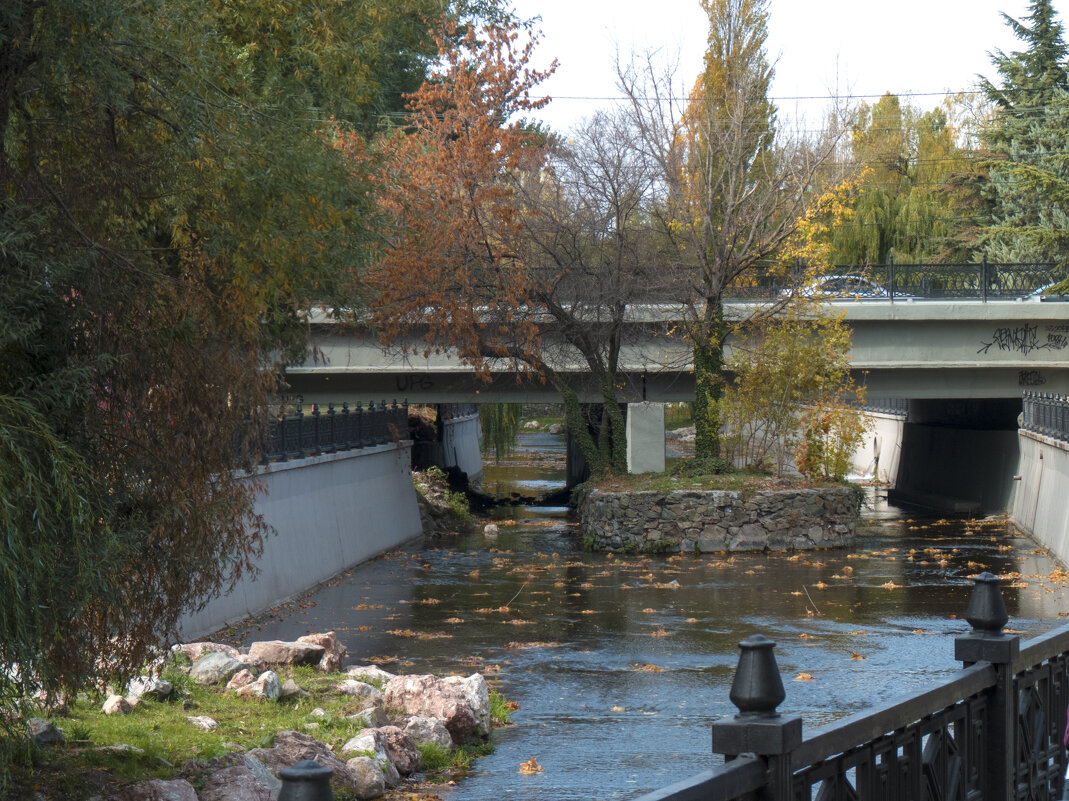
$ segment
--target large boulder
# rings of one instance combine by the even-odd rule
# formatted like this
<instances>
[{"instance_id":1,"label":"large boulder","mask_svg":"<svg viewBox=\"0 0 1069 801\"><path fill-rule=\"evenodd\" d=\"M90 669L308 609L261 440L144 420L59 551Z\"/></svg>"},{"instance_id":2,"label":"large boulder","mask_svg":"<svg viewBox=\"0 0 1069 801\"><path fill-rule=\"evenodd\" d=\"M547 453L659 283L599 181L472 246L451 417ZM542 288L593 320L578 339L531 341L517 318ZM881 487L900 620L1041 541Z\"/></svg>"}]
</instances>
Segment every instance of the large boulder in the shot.
<instances>
[{"instance_id":1,"label":"large boulder","mask_svg":"<svg viewBox=\"0 0 1069 801\"><path fill-rule=\"evenodd\" d=\"M383 685L383 686L395 677L395 674L390 673L374 665L368 665L366 666L352 666L347 669L346 674L351 678L368 683L375 683Z\"/></svg>"},{"instance_id":2,"label":"large boulder","mask_svg":"<svg viewBox=\"0 0 1069 801\"><path fill-rule=\"evenodd\" d=\"M489 699L489 689L484 677L480 674L476 673L467 677L455 676L446 676L443 681L460 689L471 705L478 721L477 734L484 737L490 735L491 723Z\"/></svg>"},{"instance_id":3,"label":"large boulder","mask_svg":"<svg viewBox=\"0 0 1069 801\"><path fill-rule=\"evenodd\" d=\"M195 662L201 658L205 653L214 652L221 652L235 659L240 657L239 651L235 648L226 644L210 642L197 642L193 643L173 645L171 649L173 653L182 653L189 657L191 661Z\"/></svg>"},{"instance_id":4,"label":"large boulder","mask_svg":"<svg viewBox=\"0 0 1069 801\"><path fill-rule=\"evenodd\" d=\"M464 743L479 730L479 720L476 712L462 688L431 675L407 675L395 677L387 684L385 690L385 706L402 710L407 714L433 717L442 721L455 743Z\"/></svg>"},{"instance_id":5,"label":"large boulder","mask_svg":"<svg viewBox=\"0 0 1069 801\"><path fill-rule=\"evenodd\" d=\"M60 745L64 744L65 740L63 733L59 729L46 719L36 717L28 719L27 726L27 732L30 739L36 746L47 746Z\"/></svg>"},{"instance_id":6,"label":"large boulder","mask_svg":"<svg viewBox=\"0 0 1069 801\"><path fill-rule=\"evenodd\" d=\"M236 696L244 698L254 698L262 700L275 701L281 696L281 685L277 675L273 671L267 670L254 681L235 690Z\"/></svg>"},{"instance_id":7,"label":"large boulder","mask_svg":"<svg viewBox=\"0 0 1069 801\"><path fill-rule=\"evenodd\" d=\"M249 669L242 669L233 675L228 682L226 686L226 690L237 690L255 682L255 677Z\"/></svg>"},{"instance_id":8,"label":"large boulder","mask_svg":"<svg viewBox=\"0 0 1069 801\"><path fill-rule=\"evenodd\" d=\"M428 742L433 743L443 748L451 748L453 744L451 735L440 720L426 716L412 716L407 719L403 728L404 732L417 744Z\"/></svg>"},{"instance_id":9,"label":"large boulder","mask_svg":"<svg viewBox=\"0 0 1069 801\"><path fill-rule=\"evenodd\" d=\"M324 647L324 653L317 666L322 672L329 673L340 671L343 663L348 654L348 649L338 640L334 630L323 633L315 633L299 637L296 642L317 645Z\"/></svg>"},{"instance_id":10,"label":"large boulder","mask_svg":"<svg viewBox=\"0 0 1069 801\"><path fill-rule=\"evenodd\" d=\"M368 703L373 704L383 698L383 692L371 685L354 679L347 679L334 686L336 690L343 694L366 700Z\"/></svg>"},{"instance_id":11,"label":"large boulder","mask_svg":"<svg viewBox=\"0 0 1069 801\"><path fill-rule=\"evenodd\" d=\"M237 673L247 668L244 662L225 653L218 651L213 651L205 654L195 661L190 671L191 678L201 684L206 685L216 685L227 681Z\"/></svg>"},{"instance_id":12,"label":"large boulder","mask_svg":"<svg viewBox=\"0 0 1069 801\"><path fill-rule=\"evenodd\" d=\"M154 779L130 785L107 797L108 801L198 801L196 793L193 787L189 782L182 779L164 780Z\"/></svg>"},{"instance_id":13,"label":"large boulder","mask_svg":"<svg viewBox=\"0 0 1069 801\"><path fill-rule=\"evenodd\" d=\"M105 701L102 707L102 711L107 715L123 714L127 714L132 711L133 707L127 699L119 695L111 695Z\"/></svg>"},{"instance_id":14,"label":"large boulder","mask_svg":"<svg viewBox=\"0 0 1069 801\"><path fill-rule=\"evenodd\" d=\"M397 769L402 776L408 776L422 769L423 765L422 753L417 749L411 738L406 733L396 726L384 726L379 729L388 759Z\"/></svg>"},{"instance_id":15,"label":"large boulder","mask_svg":"<svg viewBox=\"0 0 1069 801\"><path fill-rule=\"evenodd\" d=\"M245 765L237 765L211 773L199 795L199 801L272 801L272 796L267 786Z\"/></svg>"},{"instance_id":16,"label":"large boulder","mask_svg":"<svg viewBox=\"0 0 1069 801\"><path fill-rule=\"evenodd\" d=\"M146 698L158 700L165 700L173 690L173 685L168 681L154 676L139 676L130 681L127 688L127 697Z\"/></svg>"},{"instance_id":17,"label":"large boulder","mask_svg":"<svg viewBox=\"0 0 1069 801\"><path fill-rule=\"evenodd\" d=\"M386 790L385 777L382 768L377 760L364 756L358 756L348 760L345 764L354 776L354 791L357 798L362 800L378 798L384 795Z\"/></svg>"},{"instance_id":18,"label":"large boulder","mask_svg":"<svg viewBox=\"0 0 1069 801\"><path fill-rule=\"evenodd\" d=\"M385 744L385 739L378 728L374 728L361 731L345 743L340 750L342 754L353 753L362 753L369 755L380 761L388 761Z\"/></svg>"},{"instance_id":19,"label":"large boulder","mask_svg":"<svg viewBox=\"0 0 1069 801\"><path fill-rule=\"evenodd\" d=\"M276 640L251 643L248 656L252 661L272 666L287 665L316 665L321 661L326 650L322 645L304 642L285 642Z\"/></svg>"},{"instance_id":20,"label":"large boulder","mask_svg":"<svg viewBox=\"0 0 1069 801\"><path fill-rule=\"evenodd\" d=\"M275 734L273 747L269 749L251 749L247 755L263 763L273 776L277 777L281 769L291 766L304 759L310 759L334 771L333 781L351 789L355 786L354 777L343 762L339 760L328 746L307 734L294 731L282 731Z\"/></svg>"}]
</instances>

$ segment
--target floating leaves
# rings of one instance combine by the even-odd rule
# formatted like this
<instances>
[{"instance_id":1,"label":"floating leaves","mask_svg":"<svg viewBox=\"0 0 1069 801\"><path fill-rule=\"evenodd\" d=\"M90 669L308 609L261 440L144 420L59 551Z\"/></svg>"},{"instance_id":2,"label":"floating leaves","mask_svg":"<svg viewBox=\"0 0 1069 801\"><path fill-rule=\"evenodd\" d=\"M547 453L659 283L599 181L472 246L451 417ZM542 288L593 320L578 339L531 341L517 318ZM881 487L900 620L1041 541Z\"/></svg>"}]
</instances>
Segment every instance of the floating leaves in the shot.
<instances>
[{"instance_id":1,"label":"floating leaves","mask_svg":"<svg viewBox=\"0 0 1069 801\"><path fill-rule=\"evenodd\" d=\"M361 603L351 608L356 611L362 611L378 609L382 609L384 605L380 604L373 604Z\"/></svg>"},{"instance_id":2,"label":"floating leaves","mask_svg":"<svg viewBox=\"0 0 1069 801\"><path fill-rule=\"evenodd\" d=\"M520 641L513 641L506 644L505 649L523 649L546 648L560 647L561 643L554 641L549 642L541 641L524 642Z\"/></svg>"},{"instance_id":3,"label":"floating leaves","mask_svg":"<svg viewBox=\"0 0 1069 801\"><path fill-rule=\"evenodd\" d=\"M394 636L424 640L448 639L454 636L443 632L418 632L408 629L396 629L394 630L388 630L386 633Z\"/></svg>"},{"instance_id":4,"label":"floating leaves","mask_svg":"<svg viewBox=\"0 0 1069 801\"><path fill-rule=\"evenodd\" d=\"M543 771L543 767L538 763L536 759L532 756L525 762L520 765L519 772L522 774L535 774Z\"/></svg>"},{"instance_id":5,"label":"floating leaves","mask_svg":"<svg viewBox=\"0 0 1069 801\"><path fill-rule=\"evenodd\" d=\"M663 628L658 628L651 632L649 636L656 637L665 637L670 635L670 632Z\"/></svg>"},{"instance_id":6,"label":"floating leaves","mask_svg":"<svg viewBox=\"0 0 1069 801\"><path fill-rule=\"evenodd\" d=\"M445 620L444 623L455 625L465 623L464 619L457 617L450 617Z\"/></svg>"},{"instance_id":7,"label":"floating leaves","mask_svg":"<svg viewBox=\"0 0 1069 801\"><path fill-rule=\"evenodd\" d=\"M503 606L496 608L481 608L474 610L476 613L485 614L491 614L495 613L506 614L511 611L509 606Z\"/></svg>"},{"instance_id":8,"label":"floating leaves","mask_svg":"<svg viewBox=\"0 0 1069 801\"><path fill-rule=\"evenodd\" d=\"M632 668L639 672L646 672L657 673L664 672L665 668L651 664L637 664Z\"/></svg>"},{"instance_id":9,"label":"floating leaves","mask_svg":"<svg viewBox=\"0 0 1069 801\"><path fill-rule=\"evenodd\" d=\"M889 581L879 586L883 588L888 589L896 589L900 587L900 585L895 584L893 580L889 580Z\"/></svg>"},{"instance_id":10,"label":"floating leaves","mask_svg":"<svg viewBox=\"0 0 1069 801\"><path fill-rule=\"evenodd\" d=\"M866 659L864 655L855 652L850 654L850 659L854 661L860 661Z\"/></svg>"},{"instance_id":11,"label":"floating leaves","mask_svg":"<svg viewBox=\"0 0 1069 801\"><path fill-rule=\"evenodd\" d=\"M796 681L815 681L814 677L810 674L806 672L801 672L793 679Z\"/></svg>"}]
</instances>

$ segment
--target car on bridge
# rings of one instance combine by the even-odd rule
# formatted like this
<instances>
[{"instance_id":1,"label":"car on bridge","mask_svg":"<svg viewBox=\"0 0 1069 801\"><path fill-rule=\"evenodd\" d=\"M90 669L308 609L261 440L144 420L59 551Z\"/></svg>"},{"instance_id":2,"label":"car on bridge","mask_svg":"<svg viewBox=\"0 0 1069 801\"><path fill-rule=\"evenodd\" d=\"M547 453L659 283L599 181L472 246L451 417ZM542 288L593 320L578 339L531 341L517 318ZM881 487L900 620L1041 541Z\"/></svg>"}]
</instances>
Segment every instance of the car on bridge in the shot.
<instances>
[{"instance_id":1,"label":"car on bridge","mask_svg":"<svg viewBox=\"0 0 1069 801\"><path fill-rule=\"evenodd\" d=\"M826 299L886 300L892 297L889 292L873 280L862 276L852 275L830 275L823 276L796 290L786 289L780 293L785 297L793 292L808 297L817 297ZM895 292L895 298L912 298L912 295Z\"/></svg>"}]
</instances>

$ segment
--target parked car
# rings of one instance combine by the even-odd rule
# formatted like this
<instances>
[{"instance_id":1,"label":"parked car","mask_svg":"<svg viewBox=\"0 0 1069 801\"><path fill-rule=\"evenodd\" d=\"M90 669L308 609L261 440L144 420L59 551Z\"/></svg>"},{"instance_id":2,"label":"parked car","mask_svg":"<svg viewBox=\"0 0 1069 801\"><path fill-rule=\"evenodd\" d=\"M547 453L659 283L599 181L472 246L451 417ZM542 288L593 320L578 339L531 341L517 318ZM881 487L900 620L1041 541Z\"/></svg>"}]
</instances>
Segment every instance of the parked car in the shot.
<instances>
[{"instance_id":1,"label":"parked car","mask_svg":"<svg viewBox=\"0 0 1069 801\"><path fill-rule=\"evenodd\" d=\"M798 289L796 293L809 297L818 297L830 299L890 299L890 293L871 279L862 276L842 275L828 275L817 279ZM896 293L895 297L913 297L902 293ZM786 295L791 294L793 290L787 289L780 294Z\"/></svg>"}]
</instances>

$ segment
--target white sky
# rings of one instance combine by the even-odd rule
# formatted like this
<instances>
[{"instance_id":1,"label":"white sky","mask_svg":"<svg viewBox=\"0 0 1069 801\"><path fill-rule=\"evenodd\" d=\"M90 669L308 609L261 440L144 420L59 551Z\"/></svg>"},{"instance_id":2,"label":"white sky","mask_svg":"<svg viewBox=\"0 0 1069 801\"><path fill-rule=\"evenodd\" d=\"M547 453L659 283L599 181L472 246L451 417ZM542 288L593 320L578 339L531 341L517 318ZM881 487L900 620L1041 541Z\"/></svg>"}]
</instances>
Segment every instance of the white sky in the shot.
<instances>
[{"instance_id":1,"label":"white sky","mask_svg":"<svg viewBox=\"0 0 1069 801\"><path fill-rule=\"evenodd\" d=\"M812 126L819 126L827 101L777 99L849 94L856 98L885 93L937 93L974 88L977 73L996 78L988 53L997 49L1013 51L1020 46L998 12L1003 11L1020 20L1028 12L1027 0L770 0L768 53L777 62L772 92L782 117L802 118ZM535 66L545 66L555 57L561 63L556 72L541 88L555 99L536 116L558 130L566 130L598 107L611 105L612 100L571 98L618 98L612 65L618 48L625 61L630 53L659 48L668 56L679 55L680 72L689 87L700 70L707 34L707 19L697 0L512 0L516 13L523 18L541 16L542 39L535 53ZM1069 0L1054 0L1053 5L1063 26L1069 21ZM940 96L908 98L912 104L928 109L940 102Z\"/></svg>"}]
</instances>

